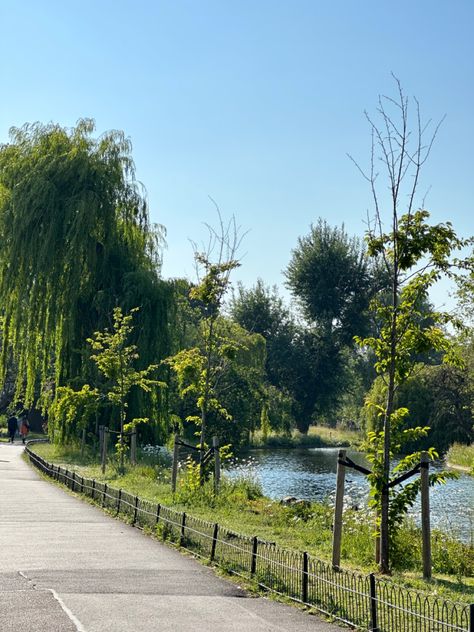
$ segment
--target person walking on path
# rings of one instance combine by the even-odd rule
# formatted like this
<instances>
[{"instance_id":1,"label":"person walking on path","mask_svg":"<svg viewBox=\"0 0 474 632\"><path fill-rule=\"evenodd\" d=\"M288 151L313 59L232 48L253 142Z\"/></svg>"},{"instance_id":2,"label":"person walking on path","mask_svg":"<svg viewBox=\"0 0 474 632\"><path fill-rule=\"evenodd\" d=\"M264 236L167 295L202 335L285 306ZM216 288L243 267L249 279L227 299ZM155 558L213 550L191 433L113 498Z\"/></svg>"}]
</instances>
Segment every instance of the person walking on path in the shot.
<instances>
[{"instance_id":1,"label":"person walking on path","mask_svg":"<svg viewBox=\"0 0 474 632\"><path fill-rule=\"evenodd\" d=\"M14 439L18 426L17 419L13 414L12 416L8 418L7 425L8 428L9 442L14 443Z\"/></svg>"},{"instance_id":2,"label":"person walking on path","mask_svg":"<svg viewBox=\"0 0 474 632\"><path fill-rule=\"evenodd\" d=\"M8 418L7 423L9 439L9 442L14 443L14 439L18 428L19 430L17 417L14 415L12 415Z\"/></svg>"},{"instance_id":3,"label":"person walking on path","mask_svg":"<svg viewBox=\"0 0 474 632\"><path fill-rule=\"evenodd\" d=\"M26 417L21 418L20 429L20 436L21 434L23 444L25 444L25 441L27 436L29 432L29 425Z\"/></svg>"}]
</instances>

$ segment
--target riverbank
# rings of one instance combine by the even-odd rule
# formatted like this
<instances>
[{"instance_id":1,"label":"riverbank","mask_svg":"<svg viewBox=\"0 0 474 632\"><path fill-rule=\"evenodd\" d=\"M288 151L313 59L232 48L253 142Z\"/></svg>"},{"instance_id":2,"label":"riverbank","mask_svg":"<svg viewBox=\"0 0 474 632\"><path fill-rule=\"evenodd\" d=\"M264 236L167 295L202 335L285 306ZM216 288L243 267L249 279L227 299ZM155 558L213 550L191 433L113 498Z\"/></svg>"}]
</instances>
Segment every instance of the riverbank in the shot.
<instances>
[{"instance_id":1,"label":"riverbank","mask_svg":"<svg viewBox=\"0 0 474 632\"><path fill-rule=\"evenodd\" d=\"M277 544L288 549L304 550L321 559L330 561L331 553L333 512L330 506L319 503L297 503L284 505L263 496L258 482L245 474L245 465L240 477L229 480L223 479L219 496L214 496L211 483L199 488L198 472L191 467L181 473L177 494L173 496L170 489L170 473L157 456L143 456L139 465L130 469L122 476L111 464L103 476L92 453L81 458L79 450L38 444L34 446L35 451L47 460L76 471L82 476L90 477L154 502L159 502L178 511L184 511L197 517L224 525L230 530ZM440 532L433 532L433 561L434 579L430 587L444 597L459 601L472 601L474 596L474 555L469 547ZM342 564L346 568L368 572L377 570L373 558L373 517L366 511L353 509L345 512L342 549ZM419 530L410 523L406 523L396 539L394 561L396 580L410 587L427 588L421 578L421 540Z\"/></svg>"},{"instance_id":2,"label":"riverbank","mask_svg":"<svg viewBox=\"0 0 474 632\"><path fill-rule=\"evenodd\" d=\"M356 449L360 447L364 439L362 434L358 432L346 429L338 428L332 428L324 426L310 426L306 435L294 430L290 435L272 434L265 435L259 431L255 433L251 436L248 448L308 448L331 447L350 447Z\"/></svg>"},{"instance_id":3,"label":"riverbank","mask_svg":"<svg viewBox=\"0 0 474 632\"><path fill-rule=\"evenodd\" d=\"M455 443L450 448L446 456L446 462L448 466L469 473L474 476L474 444L466 445Z\"/></svg>"}]
</instances>

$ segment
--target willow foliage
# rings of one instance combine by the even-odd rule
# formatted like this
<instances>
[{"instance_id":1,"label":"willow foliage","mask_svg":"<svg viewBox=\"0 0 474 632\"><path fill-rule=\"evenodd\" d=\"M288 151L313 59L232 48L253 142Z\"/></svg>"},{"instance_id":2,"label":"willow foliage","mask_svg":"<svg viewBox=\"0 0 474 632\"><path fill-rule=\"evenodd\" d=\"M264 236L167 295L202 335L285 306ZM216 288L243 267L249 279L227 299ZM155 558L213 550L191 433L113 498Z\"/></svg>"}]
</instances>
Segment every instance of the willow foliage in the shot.
<instances>
[{"instance_id":1,"label":"willow foliage","mask_svg":"<svg viewBox=\"0 0 474 632\"><path fill-rule=\"evenodd\" d=\"M0 146L0 296L2 314L2 341L0 379L5 377L7 365L15 365L17 374L16 397L30 406L40 389L53 391L58 385L88 380L88 363L84 362L85 339L95 331L108 325L114 306L120 305L127 309L140 305L139 345L147 350L143 361L147 363L165 355L168 348L166 326L170 291L159 275L162 230L150 225L145 196L135 178L130 142L120 131L112 131L94 139L94 122L84 118L72 129L37 123L10 130L10 143Z\"/></svg>"}]
</instances>

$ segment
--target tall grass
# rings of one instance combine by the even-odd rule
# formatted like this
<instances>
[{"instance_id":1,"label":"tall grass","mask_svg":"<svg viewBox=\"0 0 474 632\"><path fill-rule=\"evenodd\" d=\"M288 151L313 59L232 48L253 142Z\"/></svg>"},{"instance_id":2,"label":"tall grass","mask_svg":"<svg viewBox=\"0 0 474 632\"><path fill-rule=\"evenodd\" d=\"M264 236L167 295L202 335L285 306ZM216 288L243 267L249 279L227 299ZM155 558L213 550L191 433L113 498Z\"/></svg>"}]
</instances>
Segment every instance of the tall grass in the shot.
<instances>
[{"instance_id":1,"label":"tall grass","mask_svg":"<svg viewBox=\"0 0 474 632\"><path fill-rule=\"evenodd\" d=\"M474 444L466 445L455 443L450 448L446 456L446 459L449 465L459 466L470 470L471 474L474 474Z\"/></svg>"}]
</instances>

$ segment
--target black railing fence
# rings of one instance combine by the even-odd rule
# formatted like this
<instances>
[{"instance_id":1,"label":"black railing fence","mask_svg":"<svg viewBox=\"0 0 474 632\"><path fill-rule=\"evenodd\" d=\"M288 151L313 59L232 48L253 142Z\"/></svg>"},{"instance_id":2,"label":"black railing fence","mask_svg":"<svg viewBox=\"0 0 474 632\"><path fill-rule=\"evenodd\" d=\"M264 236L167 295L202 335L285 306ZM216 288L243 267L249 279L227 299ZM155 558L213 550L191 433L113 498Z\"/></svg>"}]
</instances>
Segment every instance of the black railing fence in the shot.
<instances>
[{"instance_id":1,"label":"black railing fence","mask_svg":"<svg viewBox=\"0 0 474 632\"><path fill-rule=\"evenodd\" d=\"M132 523L155 530L162 537L231 572L256 581L261 587L306 605L360 630L375 632L474 632L474 605L451 602L429 594L399 586L388 580L369 575L341 570L336 571L329 564L314 558L306 552L290 551L268 542L236 533L224 527L144 499L92 479L84 478L73 471L48 463L27 446L26 451L31 462L41 471L74 491L84 494L103 507L129 517Z\"/></svg>"}]
</instances>

